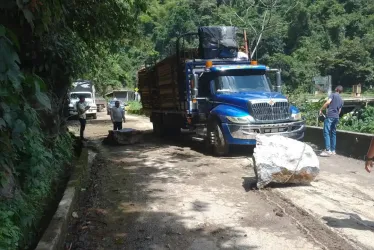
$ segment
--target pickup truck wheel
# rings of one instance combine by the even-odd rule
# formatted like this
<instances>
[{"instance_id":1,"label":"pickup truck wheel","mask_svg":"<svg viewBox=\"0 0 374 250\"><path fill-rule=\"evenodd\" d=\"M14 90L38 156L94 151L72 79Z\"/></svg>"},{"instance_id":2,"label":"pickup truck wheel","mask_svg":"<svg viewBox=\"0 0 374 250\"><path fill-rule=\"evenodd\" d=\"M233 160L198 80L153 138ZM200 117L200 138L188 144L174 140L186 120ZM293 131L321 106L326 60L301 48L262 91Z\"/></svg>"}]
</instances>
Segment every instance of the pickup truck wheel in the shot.
<instances>
[{"instance_id":1,"label":"pickup truck wheel","mask_svg":"<svg viewBox=\"0 0 374 250\"><path fill-rule=\"evenodd\" d=\"M229 150L229 146L223 134L222 129L219 123L215 121L208 127L208 135L212 135L208 137L208 142L210 143L213 150L214 155L219 156L223 156L228 154Z\"/></svg>"}]
</instances>

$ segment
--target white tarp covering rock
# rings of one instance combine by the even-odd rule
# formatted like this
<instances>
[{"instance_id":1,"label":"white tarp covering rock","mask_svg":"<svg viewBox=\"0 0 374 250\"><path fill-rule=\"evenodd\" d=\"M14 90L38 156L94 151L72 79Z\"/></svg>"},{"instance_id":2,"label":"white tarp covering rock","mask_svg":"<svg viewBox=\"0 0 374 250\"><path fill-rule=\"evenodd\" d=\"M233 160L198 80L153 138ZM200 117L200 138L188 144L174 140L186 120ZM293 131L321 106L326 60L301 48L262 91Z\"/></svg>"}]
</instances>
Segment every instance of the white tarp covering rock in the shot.
<instances>
[{"instance_id":1,"label":"white tarp covering rock","mask_svg":"<svg viewBox=\"0 0 374 250\"><path fill-rule=\"evenodd\" d=\"M310 146L305 143L278 135L271 136L259 135L256 137L257 143L254 153L255 165L255 171L257 179L257 187L262 188L271 182L278 183L308 184L314 180L319 173L320 170L318 157Z\"/></svg>"},{"instance_id":2,"label":"white tarp covering rock","mask_svg":"<svg viewBox=\"0 0 374 250\"><path fill-rule=\"evenodd\" d=\"M107 137L104 141L104 142L108 144L121 145L125 145L137 143L143 140L143 133L140 131L134 129L128 128L123 128L125 129L113 131L115 130L109 130L109 133Z\"/></svg>"}]
</instances>

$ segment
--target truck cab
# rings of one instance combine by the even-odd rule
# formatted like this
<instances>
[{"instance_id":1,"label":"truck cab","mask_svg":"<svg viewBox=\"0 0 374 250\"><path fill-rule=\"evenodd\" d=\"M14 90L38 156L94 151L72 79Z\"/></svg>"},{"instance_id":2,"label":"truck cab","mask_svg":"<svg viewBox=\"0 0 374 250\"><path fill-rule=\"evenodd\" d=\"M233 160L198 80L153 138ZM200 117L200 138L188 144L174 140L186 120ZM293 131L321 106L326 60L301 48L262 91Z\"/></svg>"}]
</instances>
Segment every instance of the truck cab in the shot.
<instances>
[{"instance_id":1,"label":"truck cab","mask_svg":"<svg viewBox=\"0 0 374 250\"><path fill-rule=\"evenodd\" d=\"M256 145L256 134L268 134L266 135L278 134L295 139L300 140L304 137L305 124L298 109L288 103L286 97L272 89L267 73L272 72L278 73L276 70L271 70L263 65L258 65L254 62L240 65L236 63L232 64L222 64L219 62L207 61L205 69L201 70L197 69L190 75L192 89L191 94L190 118L189 128L196 131L197 137L194 139L201 140L205 140L210 144L217 155L223 155L228 153L229 145ZM280 71L279 73L277 86L279 91L280 83Z\"/></svg>"}]
</instances>

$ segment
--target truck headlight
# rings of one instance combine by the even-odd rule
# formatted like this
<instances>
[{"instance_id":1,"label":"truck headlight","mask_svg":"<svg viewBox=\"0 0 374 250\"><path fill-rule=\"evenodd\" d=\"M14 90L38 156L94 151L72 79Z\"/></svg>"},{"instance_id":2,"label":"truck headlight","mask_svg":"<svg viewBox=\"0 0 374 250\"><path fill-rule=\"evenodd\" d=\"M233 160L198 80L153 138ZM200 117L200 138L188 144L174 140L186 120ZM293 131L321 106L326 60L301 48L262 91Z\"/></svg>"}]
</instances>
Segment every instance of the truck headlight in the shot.
<instances>
[{"instance_id":1,"label":"truck headlight","mask_svg":"<svg viewBox=\"0 0 374 250\"><path fill-rule=\"evenodd\" d=\"M300 111L299 113L293 113L291 114L291 118L294 120L301 120L302 118Z\"/></svg>"},{"instance_id":2,"label":"truck headlight","mask_svg":"<svg viewBox=\"0 0 374 250\"><path fill-rule=\"evenodd\" d=\"M69 107L72 108L73 106L73 104L69 104Z\"/></svg>"},{"instance_id":3,"label":"truck headlight","mask_svg":"<svg viewBox=\"0 0 374 250\"><path fill-rule=\"evenodd\" d=\"M230 122L235 123L243 124L247 124L251 122L254 122L254 118L253 117L248 115L249 116L238 117L226 116L226 117Z\"/></svg>"}]
</instances>

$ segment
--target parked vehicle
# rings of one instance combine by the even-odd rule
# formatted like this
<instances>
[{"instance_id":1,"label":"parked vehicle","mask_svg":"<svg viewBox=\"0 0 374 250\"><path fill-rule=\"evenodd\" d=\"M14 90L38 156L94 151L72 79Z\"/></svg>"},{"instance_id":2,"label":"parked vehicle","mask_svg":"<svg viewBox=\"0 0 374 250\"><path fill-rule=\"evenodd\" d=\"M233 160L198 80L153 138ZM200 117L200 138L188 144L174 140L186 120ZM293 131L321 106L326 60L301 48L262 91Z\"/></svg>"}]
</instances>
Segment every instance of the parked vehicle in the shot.
<instances>
[{"instance_id":1,"label":"parked vehicle","mask_svg":"<svg viewBox=\"0 0 374 250\"><path fill-rule=\"evenodd\" d=\"M141 69L138 73L138 86L141 97L143 108L151 114L150 118L155 133L161 136L166 134L177 135L182 129L188 129L194 133L193 139L204 142L217 155L224 155L228 153L230 145L255 145L257 133L270 135L279 134L300 140L304 137L305 124L298 109L288 103L287 98L280 93L281 81L280 70L269 68L263 65L258 65L256 61L238 60L237 55L236 29L232 27L200 27L198 33L190 33L183 35L177 39L176 54L165 59L152 66ZM188 36L199 36L199 51L180 48L181 40ZM275 74L276 82L276 90L272 89L268 76L270 74Z\"/></svg>"},{"instance_id":2,"label":"parked vehicle","mask_svg":"<svg viewBox=\"0 0 374 250\"><path fill-rule=\"evenodd\" d=\"M87 80L78 80L72 84L72 88L68 94L69 102L69 116L77 116L78 114L76 104L79 100L80 95L85 97L85 101L90 107L90 109L86 112L87 116L91 116L93 119L97 119L97 110L95 94L95 88L92 82Z\"/></svg>"},{"instance_id":3,"label":"parked vehicle","mask_svg":"<svg viewBox=\"0 0 374 250\"><path fill-rule=\"evenodd\" d=\"M104 104L106 104L106 100L102 97L100 97L96 96L96 100L97 112L102 112L104 109L106 105Z\"/></svg>"}]
</instances>

